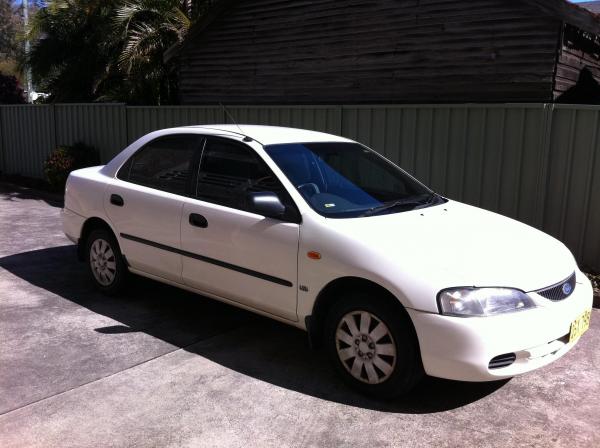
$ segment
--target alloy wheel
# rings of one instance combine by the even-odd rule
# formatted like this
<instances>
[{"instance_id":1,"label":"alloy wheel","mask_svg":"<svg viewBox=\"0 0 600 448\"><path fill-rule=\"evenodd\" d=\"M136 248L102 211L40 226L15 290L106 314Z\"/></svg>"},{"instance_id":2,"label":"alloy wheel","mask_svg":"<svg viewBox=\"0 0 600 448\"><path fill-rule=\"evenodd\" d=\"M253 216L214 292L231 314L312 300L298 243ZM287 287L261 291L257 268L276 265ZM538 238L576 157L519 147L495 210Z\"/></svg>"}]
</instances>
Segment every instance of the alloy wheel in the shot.
<instances>
[{"instance_id":1,"label":"alloy wheel","mask_svg":"<svg viewBox=\"0 0 600 448\"><path fill-rule=\"evenodd\" d=\"M395 342L389 329L384 322L371 313L363 310L355 310L344 315L337 326L335 338L338 357L342 364L353 377L362 382L370 384L378 384L387 380L394 371L396 365L397 351Z\"/></svg>"},{"instance_id":2,"label":"alloy wheel","mask_svg":"<svg viewBox=\"0 0 600 448\"><path fill-rule=\"evenodd\" d=\"M109 286L114 282L116 275L116 260L114 252L109 243L103 239L99 238L94 240L90 248L90 264L93 275L100 285L105 286Z\"/></svg>"}]
</instances>

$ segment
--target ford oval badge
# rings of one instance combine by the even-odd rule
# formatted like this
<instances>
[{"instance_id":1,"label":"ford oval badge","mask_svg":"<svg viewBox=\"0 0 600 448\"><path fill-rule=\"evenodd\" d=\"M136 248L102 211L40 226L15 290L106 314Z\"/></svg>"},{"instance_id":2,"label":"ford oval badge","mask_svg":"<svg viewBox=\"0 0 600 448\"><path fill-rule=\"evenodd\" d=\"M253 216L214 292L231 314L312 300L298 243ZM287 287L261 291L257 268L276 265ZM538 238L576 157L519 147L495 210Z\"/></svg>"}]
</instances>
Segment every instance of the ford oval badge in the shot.
<instances>
[{"instance_id":1,"label":"ford oval badge","mask_svg":"<svg viewBox=\"0 0 600 448\"><path fill-rule=\"evenodd\" d=\"M562 284L562 290L563 294L568 295L572 292L572 287L569 282Z\"/></svg>"}]
</instances>

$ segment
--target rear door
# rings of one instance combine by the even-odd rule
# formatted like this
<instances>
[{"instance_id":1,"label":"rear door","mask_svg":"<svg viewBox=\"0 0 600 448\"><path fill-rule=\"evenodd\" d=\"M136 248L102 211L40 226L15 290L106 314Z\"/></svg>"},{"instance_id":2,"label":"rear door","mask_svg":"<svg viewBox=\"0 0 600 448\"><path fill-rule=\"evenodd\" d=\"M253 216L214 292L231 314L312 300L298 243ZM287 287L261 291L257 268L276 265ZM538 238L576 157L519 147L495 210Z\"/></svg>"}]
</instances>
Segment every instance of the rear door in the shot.
<instances>
[{"instance_id":1,"label":"rear door","mask_svg":"<svg viewBox=\"0 0 600 448\"><path fill-rule=\"evenodd\" d=\"M122 251L131 267L137 270L176 282L181 282L180 227L184 196L189 194L192 189L194 166L197 162L202 137L195 135L179 134L160 137L148 143L134 154L118 172L117 177L107 189L104 198L105 209L114 227L117 231Z\"/></svg>"},{"instance_id":2,"label":"rear door","mask_svg":"<svg viewBox=\"0 0 600 448\"><path fill-rule=\"evenodd\" d=\"M243 143L224 138L208 137L202 154L195 197L185 199L181 220L181 238L183 252L183 280L187 285L290 320L297 320L296 310L297 290L297 261L299 230L297 209L280 182L254 150ZM281 220L262 216L253 212L245 201L248 190L257 191L272 191L278 194L295 219Z\"/></svg>"}]
</instances>

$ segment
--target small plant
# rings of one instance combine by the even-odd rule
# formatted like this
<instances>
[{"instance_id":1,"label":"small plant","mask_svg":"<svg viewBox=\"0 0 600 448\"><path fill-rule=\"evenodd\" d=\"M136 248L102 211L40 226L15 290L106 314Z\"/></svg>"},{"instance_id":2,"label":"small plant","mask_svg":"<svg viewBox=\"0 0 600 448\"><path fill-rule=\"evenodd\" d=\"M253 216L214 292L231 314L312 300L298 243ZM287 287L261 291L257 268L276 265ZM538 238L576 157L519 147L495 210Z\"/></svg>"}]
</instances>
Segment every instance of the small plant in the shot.
<instances>
[{"instance_id":1,"label":"small plant","mask_svg":"<svg viewBox=\"0 0 600 448\"><path fill-rule=\"evenodd\" d=\"M100 164L99 155L97 149L81 142L78 142L71 146L60 146L53 150L44 163L44 171L49 184L55 189L59 191L64 189L69 172L79 169Z\"/></svg>"},{"instance_id":2,"label":"small plant","mask_svg":"<svg viewBox=\"0 0 600 448\"><path fill-rule=\"evenodd\" d=\"M20 85L16 77L11 75L5 75L0 71L0 104L22 104L26 103L23 90Z\"/></svg>"},{"instance_id":3,"label":"small plant","mask_svg":"<svg viewBox=\"0 0 600 448\"><path fill-rule=\"evenodd\" d=\"M586 273L586 275L590 280L591 281L595 296L600 297L600 273L596 274L588 273Z\"/></svg>"}]
</instances>

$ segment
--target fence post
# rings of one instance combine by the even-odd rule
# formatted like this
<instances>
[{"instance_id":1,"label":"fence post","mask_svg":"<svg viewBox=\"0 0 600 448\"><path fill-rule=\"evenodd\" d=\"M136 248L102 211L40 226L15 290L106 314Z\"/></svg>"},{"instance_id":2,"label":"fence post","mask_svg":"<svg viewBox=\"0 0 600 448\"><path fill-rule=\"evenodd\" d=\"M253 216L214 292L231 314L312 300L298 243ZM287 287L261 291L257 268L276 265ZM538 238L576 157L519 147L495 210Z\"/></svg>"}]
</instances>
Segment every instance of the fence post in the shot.
<instances>
[{"instance_id":1,"label":"fence post","mask_svg":"<svg viewBox=\"0 0 600 448\"><path fill-rule=\"evenodd\" d=\"M57 124L56 105L54 102L52 105L52 117L54 136L54 148L55 150L58 146L58 137Z\"/></svg>"},{"instance_id":2,"label":"fence post","mask_svg":"<svg viewBox=\"0 0 600 448\"><path fill-rule=\"evenodd\" d=\"M546 103L544 106L542 131L540 137L540 149L541 159L540 170L538 180L538 195L539 199L536 206L536 212L537 228L544 229L544 217L546 206L546 199L549 179L548 179L550 160L550 150L553 125L554 107L554 103Z\"/></svg>"},{"instance_id":3,"label":"fence post","mask_svg":"<svg viewBox=\"0 0 600 448\"><path fill-rule=\"evenodd\" d=\"M129 124L128 119L128 107L126 103L122 103L122 106L124 110L124 119L125 139L124 146L121 148L123 149L127 147L131 143L130 140Z\"/></svg>"},{"instance_id":4,"label":"fence post","mask_svg":"<svg viewBox=\"0 0 600 448\"><path fill-rule=\"evenodd\" d=\"M4 141L3 125L2 116L4 108L0 105L0 174L4 173L5 167L5 161L4 146L5 148Z\"/></svg>"}]
</instances>

